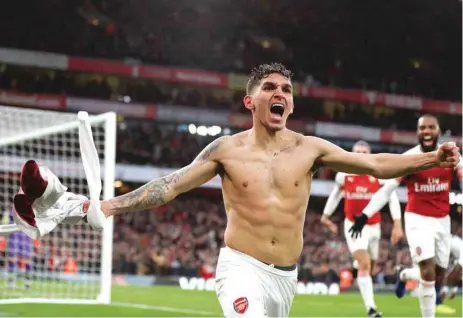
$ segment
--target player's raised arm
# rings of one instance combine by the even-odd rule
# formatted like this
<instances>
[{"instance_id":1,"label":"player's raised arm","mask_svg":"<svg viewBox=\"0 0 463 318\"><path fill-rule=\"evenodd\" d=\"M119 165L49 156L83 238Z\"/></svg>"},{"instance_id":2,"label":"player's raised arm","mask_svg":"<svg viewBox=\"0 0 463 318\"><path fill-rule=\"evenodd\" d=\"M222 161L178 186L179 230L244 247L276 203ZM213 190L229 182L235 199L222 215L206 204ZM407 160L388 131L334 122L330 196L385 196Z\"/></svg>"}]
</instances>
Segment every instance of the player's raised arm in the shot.
<instances>
[{"instance_id":1,"label":"player's raised arm","mask_svg":"<svg viewBox=\"0 0 463 318\"><path fill-rule=\"evenodd\" d=\"M203 184L209 181L217 174L219 166L218 158L218 154L221 150L228 137L224 136L217 139L204 148L202 151L191 164L168 175L154 180L129 193L102 202L101 207L106 217L128 212L134 212L152 208L165 204L180 194L186 192Z\"/></svg>"},{"instance_id":2,"label":"player's raised arm","mask_svg":"<svg viewBox=\"0 0 463 318\"><path fill-rule=\"evenodd\" d=\"M436 167L451 168L455 167L460 159L459 150L453 142L445 143L439 147L438 151L419 154L364 154L349 152L331 143L319 138L313 137L306 137L307 141L308 149L317 150L319 155L317 159L318 162L335 170L341 172L370 175L380 179L388 179L395 178Z\"/></svg>"}]
</instances>

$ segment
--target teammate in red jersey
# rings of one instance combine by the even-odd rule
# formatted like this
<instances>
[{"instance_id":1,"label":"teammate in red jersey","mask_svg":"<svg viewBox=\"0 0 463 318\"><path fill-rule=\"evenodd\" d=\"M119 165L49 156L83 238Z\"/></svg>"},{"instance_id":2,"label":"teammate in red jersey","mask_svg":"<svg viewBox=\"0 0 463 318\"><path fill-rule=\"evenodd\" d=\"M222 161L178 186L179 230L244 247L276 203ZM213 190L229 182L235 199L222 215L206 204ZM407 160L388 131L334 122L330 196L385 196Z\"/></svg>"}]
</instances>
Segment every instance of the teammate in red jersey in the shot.
<instances>
[{"instance_id":1,"label":"teammate in red jersey","mask_svg":"<svg viewBox=\"0 0 463 318\"><path fill-rule=\"evenodd\" d=\"M361 237L354 239L348 233L357 215L366 207L371 198L378 190L385 181L366 175L360 175L341 173L337 173L335 180L336 184L328 198L321 221L330 231L337 233L338 229L336 224L332 222L329 218L335 210L341 199L344 197L344 210L345 214L344 231L348 247L354 258L357 263L358 268L357 281L365 306L370 317L381 317L382 315L377 309L374 298L373 285L371 272L378 257L381 234L380 222L381 216L379 211L368 220ZM392 242L395 243L403 237L403 233L401 225L401 214L400 203L394 190L390 196L389 206L392 217L394 221L393 236ZM370 146L364 141L358 141L353 147L352 151L358 153L371 153Z\"/></svg>"},{"instance_id":2,"label":"teammate in red jersey","mask_svg":"<svg viewBox=\"0 0 463 318\"><path fill-rule=\"evenodd\" d=\"M373 197L360 216L357 216L354 225L350 231L355 238L360 234L369 217L373 216L377 210L386 204L390 195L403 181L406 185L408 192L408 203L406 207L404 217L406 234L412 259L418 267L407 269L399 269L398 274L398 282L396 288L396 294L400 299L405 293L405 281L410 280L420 281L419 292L418 292L421 310L423 317L434 317L437 303L439 313L454 313L453 309L443 305L440 299L440 289L449 263L451 232L450 234L449 196L452 179L456 169L461 179L461 161L455 169L434 168L409 175L402 178L389 180ZM414 154L436 151L438 147L438 141L440 134L440 129L437 117L427 114L419 118L417 130L419 144L405 153Z\"/></svg>"}]
</instances>

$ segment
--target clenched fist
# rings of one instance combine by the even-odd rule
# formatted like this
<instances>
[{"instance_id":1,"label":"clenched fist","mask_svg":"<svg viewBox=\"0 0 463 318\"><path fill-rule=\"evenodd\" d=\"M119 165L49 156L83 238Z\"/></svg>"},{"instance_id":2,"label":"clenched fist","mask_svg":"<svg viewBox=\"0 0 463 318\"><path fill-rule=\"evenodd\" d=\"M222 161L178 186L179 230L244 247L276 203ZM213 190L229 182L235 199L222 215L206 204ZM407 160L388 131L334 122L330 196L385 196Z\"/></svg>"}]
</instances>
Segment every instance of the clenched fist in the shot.
<instances>
[{"instance_id":1,"label":"clenched fist","mask_svg":"<svg viewBox=\"0 0 463 318\"><path fill-rule=\"evenodd\" d=\"M456 146L455 142L447 142L440 145L440 146L437 151L437 155L439 166L439 167L444 168L455 168L458 164L460 161L461 157L459 152L459 148Z\"/></svg>"}]
</instances>

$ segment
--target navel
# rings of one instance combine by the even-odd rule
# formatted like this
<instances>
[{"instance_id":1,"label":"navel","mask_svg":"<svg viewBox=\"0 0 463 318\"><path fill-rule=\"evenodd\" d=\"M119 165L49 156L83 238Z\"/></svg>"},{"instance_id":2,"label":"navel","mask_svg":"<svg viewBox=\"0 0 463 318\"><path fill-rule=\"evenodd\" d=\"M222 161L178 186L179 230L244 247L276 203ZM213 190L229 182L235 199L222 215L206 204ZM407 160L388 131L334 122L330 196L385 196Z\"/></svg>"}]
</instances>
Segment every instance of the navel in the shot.
<instances>
[{"instance_id":1,"label":"navel","mask_svg":"<svg viewBox=\"0 0 463 318\"><path fill-rule=\"evenodd\" d=\"M247 187L248 185L248 181L245 181L242 183L243 187Z\"/></svg>"},{"instance_id":2,"label":"navel","mask_svg":"<svg viewBox=\"0 0 463 318\"><path fill-rule=\"evenodd\" d=\"M299 183L298 181L295 181L294 184L295 187L298 187Z\"/></svg>"}]
</instances>

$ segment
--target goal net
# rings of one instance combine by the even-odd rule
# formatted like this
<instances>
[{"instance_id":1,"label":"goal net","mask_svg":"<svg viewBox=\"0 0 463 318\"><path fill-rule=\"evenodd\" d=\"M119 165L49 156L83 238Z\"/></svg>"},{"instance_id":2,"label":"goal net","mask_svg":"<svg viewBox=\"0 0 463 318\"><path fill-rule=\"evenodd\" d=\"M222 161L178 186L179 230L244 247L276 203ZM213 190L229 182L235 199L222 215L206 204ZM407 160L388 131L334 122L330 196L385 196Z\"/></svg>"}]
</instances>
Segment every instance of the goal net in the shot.
<instances>
[{"instance_id":1,"label":"goal net","mask_svg":"<svg viewBox=\"0 0 463 318\"><path fill-rule=\"evenodd\" d=\"M113 223L110 218L103 232L94 231L86 224L82 222L77 225L60 224L53 232L38 240L32 240L22 233L16 233L6 236L0 236L0 303L43 302L68 303L110 303ZM77 114L4 106L0 106L0 216L1 224L10 224L14 222L12 217L13 199L20 186L20 172L23 164L30 159L36 160L38 164L49 167L60 179L69 191L89 196L87 183L80 153ZM100 161L103 185L102 200L114 196L116 119L115 113L107 113L96 116L90 116L93 137Z\"/></svg>"}]
</instances>

